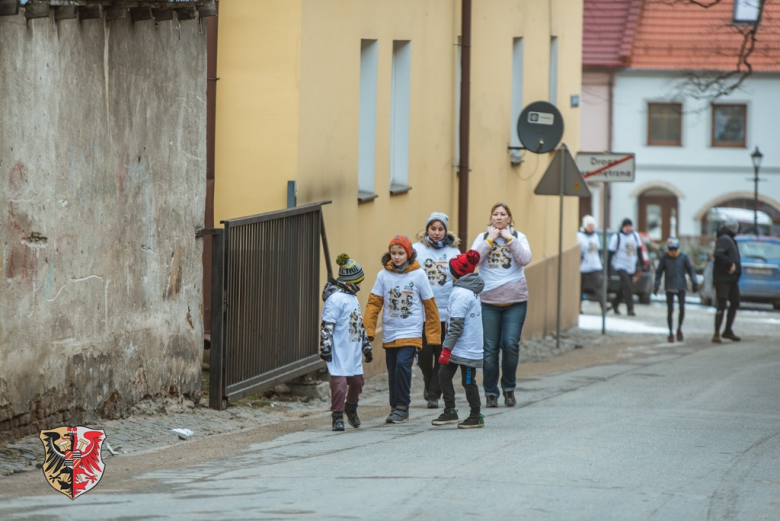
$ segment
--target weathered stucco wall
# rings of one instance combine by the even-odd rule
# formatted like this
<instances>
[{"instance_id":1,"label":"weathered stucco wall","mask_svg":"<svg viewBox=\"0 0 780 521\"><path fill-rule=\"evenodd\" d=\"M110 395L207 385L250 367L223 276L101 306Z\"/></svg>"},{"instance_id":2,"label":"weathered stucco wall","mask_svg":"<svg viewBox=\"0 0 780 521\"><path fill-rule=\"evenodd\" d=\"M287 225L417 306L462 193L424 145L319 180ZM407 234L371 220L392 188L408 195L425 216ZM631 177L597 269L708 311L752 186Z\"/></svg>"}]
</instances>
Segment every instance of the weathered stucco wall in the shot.
<instances>
[{"instance_id":1,"label":"weathered stucco wall","mask_svg":"<svg viewBox=\"0 0 780 521\"><path fill-rule=\"evenodd\" d=\"M94 421L99 417L116 417L144 398L178 393L197 399L200 387L202 242L194 236L203 221L205 190L205 147L206 35L197 21L133 23L129 20L27 20L21 15L0 17L0 240L3 273L0 277L0 437L18 436L66 421Z\"/></svg>"}]
</instances>

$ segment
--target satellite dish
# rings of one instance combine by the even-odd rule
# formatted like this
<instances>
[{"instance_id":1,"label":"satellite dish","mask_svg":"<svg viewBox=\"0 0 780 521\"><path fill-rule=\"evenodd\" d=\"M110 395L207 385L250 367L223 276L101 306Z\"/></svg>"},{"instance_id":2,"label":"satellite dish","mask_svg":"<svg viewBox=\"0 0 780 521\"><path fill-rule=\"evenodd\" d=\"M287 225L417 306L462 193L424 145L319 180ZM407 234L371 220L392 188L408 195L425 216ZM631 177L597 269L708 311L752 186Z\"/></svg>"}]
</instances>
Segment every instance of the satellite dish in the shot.
<instances>
[{"instance_id":1,"label":"satellite dish","mask_svg":"<svg viewBox=\"0 0 780 521\"><path fill-rule=\"evenodd\" d=\"M518 137L525 148L533 153L540 154L549 152L555 149L560 142L564 131L563 119L557 108L549 102L539 101L530 104L521 112L517 125Z\"/></svg>"}]
</instances>

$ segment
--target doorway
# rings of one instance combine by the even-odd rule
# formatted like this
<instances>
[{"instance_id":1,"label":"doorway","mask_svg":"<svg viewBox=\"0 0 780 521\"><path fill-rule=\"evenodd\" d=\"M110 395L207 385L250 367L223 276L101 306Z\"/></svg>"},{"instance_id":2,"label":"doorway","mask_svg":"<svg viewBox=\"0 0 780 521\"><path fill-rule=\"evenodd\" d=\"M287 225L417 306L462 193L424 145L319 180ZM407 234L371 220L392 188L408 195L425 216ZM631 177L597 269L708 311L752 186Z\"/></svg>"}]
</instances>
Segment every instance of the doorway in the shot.
<instances>
[{"instance_id":1,"label":"doorway","mask_svg":"<svg viewBox=\"0 0 780 521\"><path fill-rule=\"evenodd\" d=\"M646 232L653 241L658 242L666 241L671 236L679 236L679 217L678 199L673 193L661 188L653 188L642 193L638 200L639 210L638 221L639 231Z\"/></svg>"}]
</instances>

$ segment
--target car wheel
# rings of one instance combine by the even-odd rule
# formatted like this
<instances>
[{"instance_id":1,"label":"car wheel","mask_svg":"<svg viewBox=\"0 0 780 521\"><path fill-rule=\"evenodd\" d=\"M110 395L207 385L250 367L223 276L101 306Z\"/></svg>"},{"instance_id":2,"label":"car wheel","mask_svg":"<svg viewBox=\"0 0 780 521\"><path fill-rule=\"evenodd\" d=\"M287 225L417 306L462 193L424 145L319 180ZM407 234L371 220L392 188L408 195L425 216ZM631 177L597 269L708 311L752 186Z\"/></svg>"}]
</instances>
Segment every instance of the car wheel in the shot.
<instances>
[{"instance_id":1,"label":"car wheel","mask_svg":"<svg viewBox=\"0 0 780 521\"><path fill-rule=\"evenodd\" d=\"M773 309L776 310L780 310L780 301L775 301L773 304Z\"/></svg>"},{"instance_id":2,"label":"car wheel","mask_svg":"<svg viewBox=\"0 0 780 521\"><path fill-rule=\"evenodd\" d=\"M651 297L649 293L643 293L639 295L639 302L642 304L650 304L651 300Z\"/></svg>"}]
</instances>

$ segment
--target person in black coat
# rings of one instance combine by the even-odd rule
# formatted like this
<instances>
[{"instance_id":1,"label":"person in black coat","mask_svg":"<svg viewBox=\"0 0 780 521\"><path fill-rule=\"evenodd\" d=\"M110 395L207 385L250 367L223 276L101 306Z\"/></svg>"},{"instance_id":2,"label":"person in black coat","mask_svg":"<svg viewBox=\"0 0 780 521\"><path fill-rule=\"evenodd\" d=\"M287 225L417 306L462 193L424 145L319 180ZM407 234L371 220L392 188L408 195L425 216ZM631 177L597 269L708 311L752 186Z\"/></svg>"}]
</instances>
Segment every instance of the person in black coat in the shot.
<instances>
[{"instance_id":1,"label":"person in black coat","mask_svg":"<svg viewBox=\"0 0 780 521\"><path fill-rule=\"evenodd\" d=\"M660 284L662 275L664 276L667 305L667 319L669 331L668 342L674 342L673 325L674 301L676 294L679 305L678 326L676 332L676 339L681 342L684 338L682 329L685 313L685 300L687 284L684 274L688 273L692 282L692 289L694 293L698 291L697 278L691 262L688 256L680 250L679 240L671 236L667 242L667 253L660 258L656 271L654 293L657 294Z\"/></svg>"},{"instance_id":2,"label":"person in black coat","mask_svg":"<svg viewBox=\"0 0 780 521\"><path fill-rule=\"evenodd\" d=\"M738 282L741 275L741 264L739 248L734 238L739 230L739 223L734 219L730 217L719 231L714 253L713 280L717 302L717 309L715 317L715 332L711 342L722 343L722 338L740 342L741 338L735 335L732 329L737 310L740 305L740 296ZM721 335L720 330L724 314L726 313L726 322L725 329ZM726 312L728 302L728 311Z\"/></svg>"}]
</instances>

